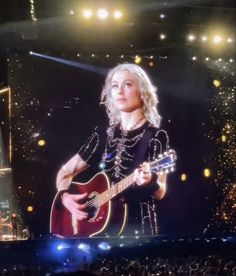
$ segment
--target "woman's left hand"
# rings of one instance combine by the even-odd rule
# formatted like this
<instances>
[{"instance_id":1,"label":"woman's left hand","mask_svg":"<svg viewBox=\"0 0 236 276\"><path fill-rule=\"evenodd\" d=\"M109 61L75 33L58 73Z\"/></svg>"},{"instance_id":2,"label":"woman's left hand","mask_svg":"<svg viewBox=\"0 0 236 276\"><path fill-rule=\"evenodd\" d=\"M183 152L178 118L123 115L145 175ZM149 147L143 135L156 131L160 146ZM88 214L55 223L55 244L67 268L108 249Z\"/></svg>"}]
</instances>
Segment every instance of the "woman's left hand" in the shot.
<instances>
[{"instance_id":1,"label":"woman's left hand","mask_svg":"<svg viewBox=\"0 0 236 276\"><path fill-rule=\"evenodd\" d=\"M149 183L150 183L152 176L150 169L150 167L149 163L145 162L142 164L141 164L139 168L135 170L134 175L135 173L134 180L137 184L138 185L145 185Z\"/></svg>"}]
</instances>

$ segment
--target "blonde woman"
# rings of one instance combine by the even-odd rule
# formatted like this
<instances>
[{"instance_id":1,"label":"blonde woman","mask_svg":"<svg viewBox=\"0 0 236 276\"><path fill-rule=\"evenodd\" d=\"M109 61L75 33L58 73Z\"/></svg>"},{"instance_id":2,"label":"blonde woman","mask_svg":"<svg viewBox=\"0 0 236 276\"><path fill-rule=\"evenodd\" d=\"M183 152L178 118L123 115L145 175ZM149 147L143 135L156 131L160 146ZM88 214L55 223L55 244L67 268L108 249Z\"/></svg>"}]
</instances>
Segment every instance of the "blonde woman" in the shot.
<instances>
[{"instance_id":1,"label":"blonde woman","mask_svg":"<svg viewBox=\"0 0 236 276\"><path fill-rule=\"evenodd\" d=\"M142 234L150 234L157 235L158 229L156 211L156 202L164 197L166 190L166 174L152 172L150 168L149 162L154 160L169 147L169 141L166 132L160 128L160 124L161 118L158 112L157 106L158 102L156 87L151 82L145 71L139 65L126 63L119 65L109 71L101 95L101 104L105 105L109 121L109 126L106 132L106 139L101 139L101 135L95 130L88 140L74 156L62 166L57 175L56 185L59 192L62 204L73 216L76 220L81 221L88 219L88 215L86 201L89 193L84 193L76 194L68 190L70 187L71 179L90 166L95 166L92 162L93 155L96 155L98 148L102 146L102 153L100 167L107 175L112 186L113 185L125 178L133 172L133 185L117 196L116 200L124 204L129 208L126 211L125 225L122 229L122 234L132 235L137 233ZM116 213L115 208L112 213Z\"/></svg>"}]
</instances>

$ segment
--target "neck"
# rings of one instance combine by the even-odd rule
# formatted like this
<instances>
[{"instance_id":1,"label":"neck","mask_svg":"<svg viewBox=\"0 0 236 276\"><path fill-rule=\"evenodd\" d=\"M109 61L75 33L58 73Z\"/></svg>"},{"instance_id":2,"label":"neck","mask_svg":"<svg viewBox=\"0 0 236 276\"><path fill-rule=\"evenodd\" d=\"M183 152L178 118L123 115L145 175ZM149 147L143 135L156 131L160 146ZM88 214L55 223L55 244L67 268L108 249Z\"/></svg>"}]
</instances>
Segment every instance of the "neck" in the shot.
<instances>
[{"instance_id":1,"label":"neck","mask_svg":"<svg viewBox=\"0 0 236 276\"><path fill-rule=\"evenodd\" d=\"M144 122L145 118L142 108L138 108L131 112L121 112L121 125L122 129L127 131L128 130L138 128ZM141 120L142 119L144 120ZM138 125L135 125L136 124Z\"/></svg>"}]
</instances>

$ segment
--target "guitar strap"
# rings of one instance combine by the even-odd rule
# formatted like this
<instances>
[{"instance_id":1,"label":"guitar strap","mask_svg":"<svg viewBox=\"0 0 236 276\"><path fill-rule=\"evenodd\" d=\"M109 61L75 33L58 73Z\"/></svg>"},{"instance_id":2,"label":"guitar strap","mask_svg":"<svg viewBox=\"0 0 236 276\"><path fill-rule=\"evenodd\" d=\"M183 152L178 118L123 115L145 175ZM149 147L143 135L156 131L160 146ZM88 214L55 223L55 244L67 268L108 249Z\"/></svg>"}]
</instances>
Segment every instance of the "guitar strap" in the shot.
<instances>
[{"instance_id":1,"label":"guitar strap","mask_svg":"<svg viewBox=\"0 0 236 276\"><path fill-rule=\"evenodd\" d=\"M137 153L135 156L134 168L136 168L142 163L143 163L145 157L149 144L150 140L152 136L153 132L152 128L149 128L147 127L142 138L138 148Z\"/></svg>"}]
</instances>

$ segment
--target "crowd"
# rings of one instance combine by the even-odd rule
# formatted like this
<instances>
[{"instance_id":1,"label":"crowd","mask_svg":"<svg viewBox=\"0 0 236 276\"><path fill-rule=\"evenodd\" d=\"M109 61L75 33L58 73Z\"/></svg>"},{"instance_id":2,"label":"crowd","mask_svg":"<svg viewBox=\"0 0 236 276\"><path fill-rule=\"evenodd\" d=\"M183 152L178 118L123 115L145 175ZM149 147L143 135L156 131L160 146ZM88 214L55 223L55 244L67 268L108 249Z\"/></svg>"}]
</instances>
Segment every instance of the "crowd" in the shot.
<instances>
[{"instance_id":1,"label":"crowd","mask_svg":"<svg viewBox=\"0 0 236 276\"><path fill-rule=\"evenodd\" d=\"M20 275L24 276L33 275L43 275L47 276L52 275L90 275L111 276L115 275L120 276L134 276L179 275L207 275L232 276L236 275L236 263L235 258L213 254L206 256L196 256L190 255L186 257L182 257L172 256L168 258L159 257L153 258L147 255L143 258L132 260L128 258L117 257L113 258L103 257L95 260L89 264L85 257L79 265L74 265L69 262L64 262L59 266L58 264L49 266L39 265L35 267L18 265L19 266L11 266L10 268L6 268L1 271L1 275Z\"/></svg>"}]
</instances>

